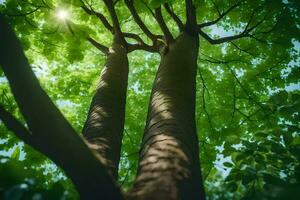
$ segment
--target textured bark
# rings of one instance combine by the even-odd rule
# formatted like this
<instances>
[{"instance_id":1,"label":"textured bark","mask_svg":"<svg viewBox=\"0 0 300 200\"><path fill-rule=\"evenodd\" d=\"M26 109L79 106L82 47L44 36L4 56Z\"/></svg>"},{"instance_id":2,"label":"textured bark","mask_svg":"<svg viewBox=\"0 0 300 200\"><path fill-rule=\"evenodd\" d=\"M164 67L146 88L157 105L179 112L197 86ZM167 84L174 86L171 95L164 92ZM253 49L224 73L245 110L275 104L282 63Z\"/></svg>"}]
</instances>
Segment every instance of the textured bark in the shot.
<instances>
[{"instance_id":1,"label":"textured bark","mask_svg":"<svg viewBox=\"0 0 300 200\"><path fill-rule=\"evenodd\" d=\"M104 163L108 168L111 174L116 178L118 173L118 166L120 158L121 145L122 141L124 125L125 111L126 95L128 75L128 62L126 49L117 42L115 42L109 52L105 66L101 74L100 80L94 96L92 100L87 119L83 129L83 134L89 144L90 148L94 150L99 157L104 159Z\"/></svg>"},{"instance_id":2,"label":"textured bark","mask_svg":"<svg viewBox=\"0 0 300 200\"><path fill-rule=\"evenodd\" d=\"M195 119L195 83L198 49L198 36L193 37L186 33L182 33L175 42L171 44L162 59L153 85L146 126L141 148L137 177L134 185L129 195L131 199L154 200L173 200L177 199L192 200L204 200L204 192L201 177L199 158L198 140L196 132Z\"/></svg>"},{"instance_id":3,"label":"textured bark","mask_svg":"<svg viewBox=\"0 0 300 200\"><path fill-rule=\"evenodd\" d=\"M120 191L107 172L105 168L93 154L88 147L71 126L56 107L46 93L40 86L38 81L29 65L28 61L24 54L20 43L13 32L8 26L0 14L0 38L1 42L0 49L0 64L9 82L13 94L24 117L32 134L31 138L36 145L34 147L42 153L46 155L65 171L67 175L71 178L77 189L82 199L90 200L109 199L114 200L123 199Z\"/></svg>"}]
</instances>

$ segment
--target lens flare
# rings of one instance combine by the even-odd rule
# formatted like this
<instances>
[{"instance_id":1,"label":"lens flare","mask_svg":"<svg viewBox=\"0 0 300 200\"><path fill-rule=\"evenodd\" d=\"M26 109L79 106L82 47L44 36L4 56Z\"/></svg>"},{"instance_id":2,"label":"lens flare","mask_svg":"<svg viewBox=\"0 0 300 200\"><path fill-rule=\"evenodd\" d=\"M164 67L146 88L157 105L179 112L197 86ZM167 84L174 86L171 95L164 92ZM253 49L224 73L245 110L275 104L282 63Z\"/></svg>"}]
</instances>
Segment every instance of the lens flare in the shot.
<instances>
[{"instance_id":1,"label":"lens flare","mask_svg":"<svg viewBox=\"0 0 300 200\"><path fill-rule=\"evenodd\" d=\"M58 19L63 20L64 20L68 19L69 15L68 11L66 10L61 9L59 10L58 10L56 14L58 18Z\"/></svg>"}]
</instances>

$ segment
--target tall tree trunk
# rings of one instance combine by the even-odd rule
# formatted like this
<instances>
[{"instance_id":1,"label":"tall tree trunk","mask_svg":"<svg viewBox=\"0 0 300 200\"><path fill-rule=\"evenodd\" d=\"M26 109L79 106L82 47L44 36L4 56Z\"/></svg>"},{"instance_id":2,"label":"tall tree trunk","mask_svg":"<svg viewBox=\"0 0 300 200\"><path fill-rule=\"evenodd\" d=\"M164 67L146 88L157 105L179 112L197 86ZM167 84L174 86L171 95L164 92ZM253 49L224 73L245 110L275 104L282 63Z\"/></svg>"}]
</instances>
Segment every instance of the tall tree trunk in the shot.
<instances>
[{"instance_id":1,"label":"tall tree trunk","mask_svg":"<svg viewBox=\"0 0 300 200\"><path fill-rule=\"evenodd\" d=\"M205 200L200 169L198 140L196 132L195 119L195 89L197 60L199 41L197 36L192 36L187 33L183 32L169 47L164 53L153 85L146 126L141 148L137 177L136 181L130 194L131 199L154 200L173 200L177 199L190 200Z\"/></svg>"},{"instance_id":2,"label":"tall tree trunk","mask_svg":"<svg viewBox=\"0 0 300 200\"><path fill-rule=\"evenodd\" d=\"M63 169L72 180L80 195L81 199L91 200L106 199L114 200L123 199L120 189L116 185L107 172L105 168L94 155L53 103L46 93L41 87L31 68L19 42L13 31L4 20L0 13L0 64L9 82L13 94L32 134L28 134L27 138L31 140L32 146L47 156Z\"/></svg>"},{"instance_id":3,"label":"tall tree trunk","mask_svg":"<svg viewBox=\"0 0 300 200\"><path fill-rule=\"evenodd\" d=\"M128 61L126 49L119 43L115 41L110 49L105 66L101 74L99 83L94 96L92 100L88 115L83 130L83 134L88 142L91 149L95 150L96 153L108 168L111 174L116 178L118 174L118 166L120 158L121 145L122 141L124 125L125 111L126 96L128 76Z\"/></svg>"}]
</instances>

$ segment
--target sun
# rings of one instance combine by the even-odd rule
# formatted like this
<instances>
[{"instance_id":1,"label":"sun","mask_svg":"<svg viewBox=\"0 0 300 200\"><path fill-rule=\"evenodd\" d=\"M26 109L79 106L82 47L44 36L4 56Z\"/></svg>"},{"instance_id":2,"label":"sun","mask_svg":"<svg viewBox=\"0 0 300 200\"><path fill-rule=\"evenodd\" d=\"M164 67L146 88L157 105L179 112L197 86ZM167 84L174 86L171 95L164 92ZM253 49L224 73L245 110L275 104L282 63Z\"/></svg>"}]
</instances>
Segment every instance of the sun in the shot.
<instances>
[{"instance_id":1,"label":"sun","mask_svg":"<svg viewBox=\"0 0 300 200\"><path fill-rule=\"evenodd\" d=\"M68 11L63 9L59 9L56 13L57 18L61 20L65 20L68 19L69 15L69 12Z\"/></svg>"}]
</instances>

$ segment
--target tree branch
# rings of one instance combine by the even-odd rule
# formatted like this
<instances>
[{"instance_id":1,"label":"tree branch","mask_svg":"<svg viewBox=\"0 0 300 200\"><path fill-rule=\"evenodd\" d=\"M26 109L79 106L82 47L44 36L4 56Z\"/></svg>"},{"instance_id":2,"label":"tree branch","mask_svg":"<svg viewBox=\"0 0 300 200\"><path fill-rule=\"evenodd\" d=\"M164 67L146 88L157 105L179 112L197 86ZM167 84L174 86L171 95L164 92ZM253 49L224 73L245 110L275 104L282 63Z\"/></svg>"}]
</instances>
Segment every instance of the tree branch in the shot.
<instances>
[{"instance_id":1,"label":"tree branch","mask_svg":"<svg viewBox=\"0 0 300 200\"><path fill-rule=\"evenodd\" d=\"M243 52L250 55L251 56L255 58L257 55L258 57L258 54L254 55L253 53L248 51L250 48L244 49L240 47L236 44L234 42L230 42L233 46L241 52Z\"/></svg>"},{"instance_id":2,"label":"tree branch","mask_svg":"<svg viewBox=\"0 0 300 200\"><path fill-rule=\"evenodd\" d=\"M218 22L231 11L237 7L241 4L242 0L239 1L224 12L222 13L220 13L220 12L217 7L217 10L219 14L219 17L218 18L214 20L209 22L205 22L201 24L198 25L198 27L199 29L209 26L216 24Z\"/></svg>"},{"instance_id":3,"label":"tree branch","mask_svg":"<svg viewBox=\"0 0 300 200\"><path fill-rule=\"evenodd\" d=\"M270 71L271 71L276 68L280 66L283 62L288 60L288 56L286 56L276 62L275 64L271 66L264 70L257 73L256 74L255 76L259 78L264 74Z\"/></svg>"},{"instance_id":4,"label":"tree branch","mask_svg":"<svg viewBox=\"0 0 300 200\"><path fill-rule=\"evenodd\" d=\"M204 82L202 82L202 108L204 111L207 117L209 125L213 134L215 134L215 128L214 128L212 120L210 115L208 111L206 106L205 93L206 90Z\"/></svg>"},{"instance_id":5,"label":"tree branch","mask_svg":"<svg viewBox=\"0 0 300 200\"><path fill-rule=\"evenodd\" d=\"M253 101L256 105L266 112L265 116L267 116L267 115L269 111L272 112L271 110L267 111L268 108L263 106L262 103L257 100L257 96L252 92L247 90L246 88L239 79L234 71L229 65L229 63L234 62L241 62L241 60L238 60L224 61L209 57L210 56L204 55L212 59L214 60L202 59L200 59L211 63L213 63L224 64L231 73L235 79L237 84L240 85L241 88L248 97L248 99Z\"/></svg>"},{"instance_id":6,"label":"tree branch","mask_svg":"<svg viewBox=\"0 0 300 200\"><path fill-rule=\"evenodd\" d=\"M3 123L4 123L8 130L12 131L15 135L29 145L35 147L36 149L36 145L32 136L32 135L29 130L22 125L15 117L4 109L2 105L0 105L0 118Z\"/></svg>"},{"instance_id":7,"label":"tree branch","mask_svg":"<svg viewBox=\"0 0 300 200\"><path fill-rule=\"evenodd\" d=\"M250 37L250 34L249 33L244 31L241 33L237 35L229 36L224 37L216 39L212 39L209 35L200 29L198 30L200 35L210 43L213 44L219 44L232 41L240 38L246 37Z\"/></svg>"},{"instance_id":8,"label":"tree branch","mask_svg":"<svg viewBox=\"0 0 300 200\"><path fill-rule=\"evenodd\" d=\"M97 16L98 18L107 30L113 33L114 31L114 30L113 26L112 26L104 15L98 12L94 11L92 7L88 8L84 3L82 0L83 5L81 6L82 8L87 14ZM138 43L144 43L141 37L136 34L132 33L125 33L127 32L123 33L123 36L129 38L135 39ZM116 3L117 2L114 2L114 6ZM101 51L103 52L102 49ZM98 44L97 46L99 46Z\"/></svg>"},{"instance_id":9,"label":"tree branch","mask_svg":"<svg viewBox=\"0 0 300 200\"><path fill-rule=\"evenodd\" d=\"M142 44L129 44L128 47L128 51L129 53L136 50L142 50L150 52L159 52L159 48L160 49L157 45L153 45L151 46L144 43Z\"/></svg>"},{"instance_id":10,"label":"tree branch","mask_svg":"<svg viewBox=\"0 0 300 200\"><path fill-rule=\"evenodd\" d=\"M155 42L157 40L157 36L154 34L149 30L141 19L136 10L133 3L133 0L125 0L125 3L129 10L134 20L140 28L147 36L148 37L153 41L151 42Z\"/></svg>"},{"instance_id":11,"label":"tree branch","mask_svg":"<svg viewBox=\"0 0 300 200\"><path fill-rule=\"evenodd\" d=\"M261 108L258 109L249 115L247 115L240 110L241 109L236 108L236 109L240 114L244 116L244 120L239 123L239 126L243 125L246 121L248 121L252 123L253 123L258 120L256 120L250 119L255 115L260 111L261 111Z\"/></svg>"},{"instance_id":12,"label":"tree branch","mask_svg":"<svg viewBox=\"0 0 300 200\"><path fill-rule=\"evenodd\" d=\"M152 46L146 45L142 38L138 35L133 33L129 33L125 32L125 33L121 32L123 37L130 38L136 40L138 44L130 45L130 49L129 52L140 49L141 50L145 50L151 52L157 52L155 45ZM102 23L106 28L109 31L113 33L115 32L114 28L109 22L104 15L98 12L94 11L92 7L91 6L87 7L83 1L81 0L81 1L83 5L81 6L84 11L88 14L97 16ZM87 37L88 41L98 49L105 54L109 53L108 52L108 48L101 44L96 41L90 37ZM142 27L148 30L141 20L137 14L135 9L131 0L126 0L125 2L136 15L137 16L133 15L133 16L137 17L137 21L141 22L143 24ZM153 34L149 31L148 36L150 36L153 41L155 42L157 38L159 38L160 37ZM108 4L110 0L106 0ZM113 6L117 3L113 2ZM129 44L126 45L129 46Z\"/></svg>"},{"instance_id":13,"label":"tree branch","mask_svg":"<svg viewBox=\"0 0 300 200\"><path fill-rule=\"evenodd\" d=\"M138 35L133 33L129 33L125 32L124 34L123 32L124 37L133 39L137 41L137 42L141 44L144 43L143 39Z\"/></svg>"},{"instance_id":14,"label":"tree branch","mask_svg":"<svg viewBox=\"0 0 300 200\"><path fill-rule=\"evenodd\" d=\"M163 33L166 40L167 44L171 43L175 40L174 39L165 22L162 15L161 11L161 7L159 7L155 9L155 17Z\"/></svg>"},{"instance_id":15,"label":"tree branch","mask_svg":"<svg viewBox=\"0 0 300 200\"><path fill-rule=\"evenodd\" d=\"M256 12L260 9L265 6L266 3L263 4L255 8L252 13L250 19L249 19L247 24L242 32L236 35L223 37L216 39L211 38L211 37L201 29L204 27L200 27L200 25L197 27L198 31L199 34L210 43L213 44L219 44L227 42L231 42L231 41L246 37L252 38L260 42L265 43L265 41L258 38L254 36L251 32L254 30L264 22L267 17L268 14L267 14L260 20L254 25L251 28L250 25L253 20L253 18ZM269 31L264 31L267 33L271 30L267 30ZM259 33L264 33L263 31Z\"/></svg>"},{"instance_id":16,"label":"tree branch","mask_svg":"<svg viewBox=\"0 0 300 200\"><path fill-rule=\"evenodd\" d=\"M119 21L115 10L113 0L103 0L108 10L112 20L113 25L114 35L116 36L115 40L116 39L125 46L127 46L127 42L125 41L124 36L121 30Z\"/></svg>"},{"instance_id":17,"label":"tree branch","mask_svg":"<svg viewBox=\"0 0 300 200\"><path fill-rule=\"evenodd\" d=\"M4 13L4 15L11 17L23 17L34 13L40 9L44 7L45 6L36 6L36 8L32 10L25 13L11 14L13 13Z\"/></svg>"},{"instance_id":18,"label":"tree branch","mask_svg":"<svg viewBox=\"0 0 300 200\"><path fill-rule=\"evenodd\" d=\"M94 15L97 16L97 17L105 27L105 28L111 32L113 32L113 27L109 22L104 15L98 12L94 11L92 7L88 8L84 3L82 0L83 5L81 7L86 13L90 15Z\"/></svg>"},{"instance_id":19,"label":"tree branch","mask_svg":"<svg viewBox=\"0 0 300 200\"><path fill-rule=\"evenodd\" d=\"M196 9L194 5L193 4L193 0L185 0L186 16L186 27L185 27L187 32L189 32L193 34L197 33L197 24L196 13Z\"/></svg>"},{"instance_id":20,"label":"tree branch","mask_svg":"<svg viewBox=\"0 0 300 200\"><path fill-rule=\"evenodd\" d=\"M103 54L107 55L109 51L109 48L97 42L97 41L90 37L88 37L87 40L95 47L100 50Z\"/></svg>"},{"instance_id":21,"label":"tree branch","mask_svg":"<svg viewBox=\"0 0 300 200\"><path fill-rule=\"evenodd\" d=\"M170 7L168 3L164 3L164 7L169 14L173 19L177 25L180 31L183 31L184 29L184 25L182 21L180 19L173 11Z\"/></svg>"},{"instance_id":22,"label":"tree branch","mask_svg":"<svg viewBox=\"0 0 300 200\"><path fill-rule=\"evenodd\" d=\"M231 116L230 125L233 123L234 118L236 111L236 83L234 80L233 89L233 108Z\"/></svg>"},{"instance_id":23,"label":"tree branch","mask_svg":"<svg viewBox=\"0 0 300 200\"><path fill-rule=\"evenodd\" d=\"M146 0L141 0L142 2L148 10L153 17L155 18L155 14L152 9L147 3L147 2L144 1Z\"/></svg>"},{"instance_id":24,"label":"tree branch","mask_svg":"<svg viewBox=\"0 0 300 200\"><path fill-rule=\"evenodd\" d=\"M255 37L255 36L251 34L251 30L252 31L260 25L263 21L263 19L256 24L250 28L249 27L248 29L250 21L246 26L245 29L240 33L236 35L223 37L216 39L211 38L209 35L200 29L198 29L199 34L210 43L213 44L219 44L227 42L230 42L238 39L247 37L255 39L261 42L265 42L264 41L260 39Z\"/></svg>"},{"instance_id":25,"label":"tree branch","mask_svg":"<svg viewBox=\"0 0 300 200\"><path fill-rule=\"evenodd\" d=\"M113 4L114 6L119 2L121 1L119 0L114 0Z\"/></svg>"}]
</instances>

